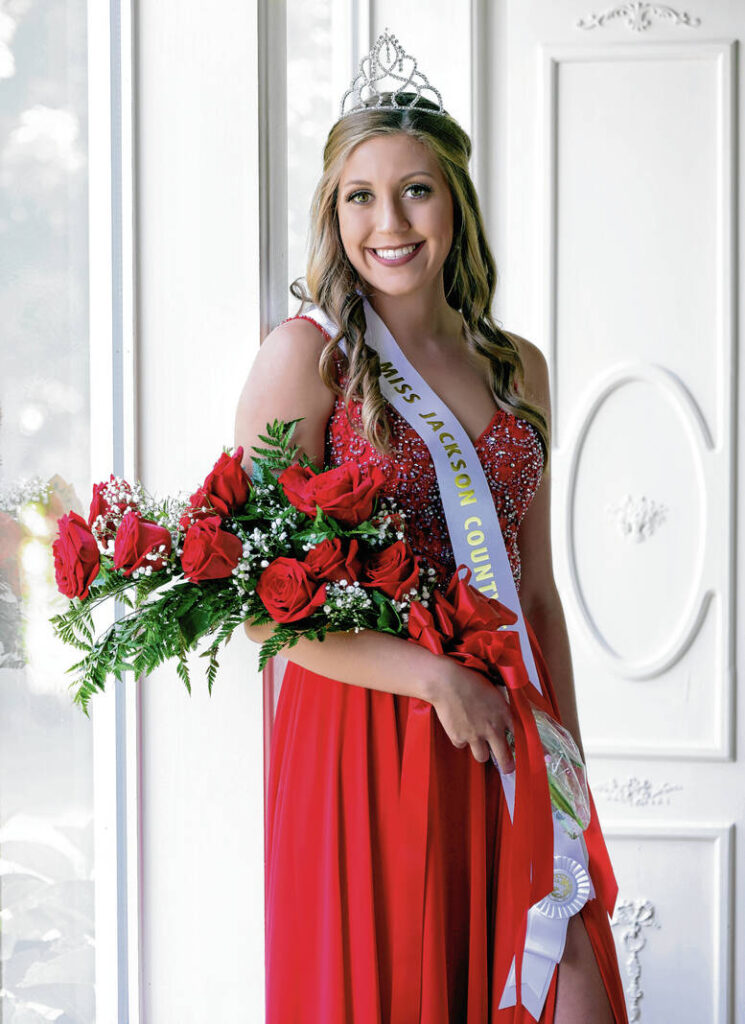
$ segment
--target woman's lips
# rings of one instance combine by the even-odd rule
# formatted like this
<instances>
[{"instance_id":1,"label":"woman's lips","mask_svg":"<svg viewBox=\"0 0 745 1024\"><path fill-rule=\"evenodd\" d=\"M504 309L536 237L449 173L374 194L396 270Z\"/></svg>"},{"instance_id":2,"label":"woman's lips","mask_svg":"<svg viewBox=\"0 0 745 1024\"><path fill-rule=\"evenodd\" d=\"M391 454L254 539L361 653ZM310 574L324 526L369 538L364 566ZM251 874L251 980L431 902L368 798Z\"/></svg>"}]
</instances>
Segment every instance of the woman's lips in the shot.
<instances>
[{"instance_id":1,"label":"woman's lips","mask_svg":"<svg viewBox=\"0 0 745 1024\"><path fill-rule=\"evenodd\" d=\"M422 248L424 241L418 243L415 249L411 252L395 260L388 260L381 257L372 248L368 249L375 260L383 265L391 267L401 265L408 262L414 258ZM395 249L396 247L391 247Z\"/></svg>"}]
</instances>

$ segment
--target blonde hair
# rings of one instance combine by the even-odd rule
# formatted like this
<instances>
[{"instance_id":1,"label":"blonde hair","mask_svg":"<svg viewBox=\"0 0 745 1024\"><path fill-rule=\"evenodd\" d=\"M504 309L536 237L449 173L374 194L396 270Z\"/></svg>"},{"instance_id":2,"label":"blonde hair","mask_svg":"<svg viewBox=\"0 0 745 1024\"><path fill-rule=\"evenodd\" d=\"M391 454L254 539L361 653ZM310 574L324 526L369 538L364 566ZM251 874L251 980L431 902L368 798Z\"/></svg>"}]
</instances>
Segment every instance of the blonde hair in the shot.
<instances>
[{"instance_id":1,"label":"blonde hair","mask_svg":"<svg viewBox=\"0 0 745 1024\"><path fill-rule=\"evenodd\" d=\"M469 136L449 114L434 116L416 108L435 105L419 95L416 106L409 106L416 93L396 93L401 109L371 107L340 118L331 128L323 152L323 172L312 198L309 251L304 288L299 277L289 286L293 296L301 301L300 314L309 302L318 306L341 328L325 345L320 356L319 371L324 383L345 400L361 402L361 434L382 453L390 453L390 429L379 384L380 363L378 355L364 343L366 326L362 295L365 287L347 256L341 238L337 214L339 183L344 163L354 147L371 137L402 132L428 146L435 156L450 188L453 202L453 242L443 267L445 296L449 305L462 313L468 348L488 361L490 389L496 405L530 422L537 429L544 452L543 473L548 467L550 445L547 419L542 409L521 397L512 382L522 388L525 370L515 342L496 323L490 312L497 279L495 261L487 242L477 194L467 168L472 146ZM346 383L343 388L337 381L333 355L342 339L347 339Z\"/></svg>"}]
</instances>

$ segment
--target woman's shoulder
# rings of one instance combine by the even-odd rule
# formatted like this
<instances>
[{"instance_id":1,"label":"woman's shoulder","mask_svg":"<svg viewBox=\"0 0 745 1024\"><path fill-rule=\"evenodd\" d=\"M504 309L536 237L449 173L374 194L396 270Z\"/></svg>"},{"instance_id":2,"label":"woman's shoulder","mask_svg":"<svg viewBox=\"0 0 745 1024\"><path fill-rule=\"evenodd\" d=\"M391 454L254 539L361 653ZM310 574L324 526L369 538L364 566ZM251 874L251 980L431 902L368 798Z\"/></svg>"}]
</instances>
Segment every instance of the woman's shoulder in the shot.
<instances>
[{"instance_id":1,"label":"woman's shoulder","mask_svg":"<svg viewBox=\"0 0 745 1024\"><path fill-rule=\"evenodd\" d=\"M256 352L250 375L254 380L275 385L279 382L290 388L294 385L316 392L320 401L324 392L332 393L322 381L319 371L319 363L322 352L328 339L315 323L307 318L290 317L277 324L263 339Z\"/></svg>"},{"instance_id":2,"label":"woman's shoulder","mask_svg":"<svg viewBox=\"0 0 745 1024\"><path fill-rule=\"evenodd\" d=\"M326 328L314 318L305 314L297 314L284 319L274 330L284 329L292 332L292 336L302 341L306 340L314 346L319 357L326 343L331 340L332 336ZM347 362L341 349L338 345L332 350L332 354L338 374L343 373Z\"/></svg>"},{"instance_id":3,"label":"woman's shoulder","mask_svg":"<svg viewBox=\"0 0 745 1024\"><path fill-rule=\"evenodd\" d=\"M322 349L330 336L319 322L307 315L297 314L285 318L279 322L267 336L264 343L270 339L278 336L283 338L298 339L305 339Z\"/></svg>"},{"instance_id":4,"label":"woman's shoulder","mask_svg":"<svg viewBox=\"0 0 745 1024\"><path fill-rule=\"evenodd\" d=\"M549 377L547 361L541 349L531 341L511 331L501 328L502 332L512 340L516 347L522 361L524 372L524 397L533 402L544 405L547 399L549 390Z\"/></svg>"}]
</instances>

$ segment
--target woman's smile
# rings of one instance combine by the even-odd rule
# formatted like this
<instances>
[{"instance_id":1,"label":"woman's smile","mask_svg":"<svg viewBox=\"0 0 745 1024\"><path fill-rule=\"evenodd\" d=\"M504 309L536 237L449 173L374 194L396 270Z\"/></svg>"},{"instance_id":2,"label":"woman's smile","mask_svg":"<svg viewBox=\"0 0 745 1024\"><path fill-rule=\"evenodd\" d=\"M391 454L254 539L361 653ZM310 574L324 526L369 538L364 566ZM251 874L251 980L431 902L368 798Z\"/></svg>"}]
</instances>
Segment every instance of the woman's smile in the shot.
<instances>
[{"instance_id":1,"label":"woman's smile","mask_svg":"<svg viewBox=\"0 0 745 1024\"><path fill-rule=\"evenodd\" d=\"M425 242L423 241L408 246L386 249L388 248L368 248L368 250L379 263L389 266L398 266L410 262L418 254Z\"/></svg>"}]
</instances>

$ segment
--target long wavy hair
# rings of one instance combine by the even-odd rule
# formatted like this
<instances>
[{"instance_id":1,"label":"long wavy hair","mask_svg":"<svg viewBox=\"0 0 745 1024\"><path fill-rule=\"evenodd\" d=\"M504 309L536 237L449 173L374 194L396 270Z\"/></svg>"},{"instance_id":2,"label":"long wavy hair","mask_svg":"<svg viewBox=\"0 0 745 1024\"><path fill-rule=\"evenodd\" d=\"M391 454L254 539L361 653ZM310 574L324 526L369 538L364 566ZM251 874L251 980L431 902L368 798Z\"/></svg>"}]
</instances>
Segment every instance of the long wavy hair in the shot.
<instances>
[{"instance_id":1,"label":"long wavy hair","mask_svg":"<svg viewBox=\"0 0 745 1024\"><path fill-rule=\"evenodd\" d=\"M311 208L309 249L304 288L301 277L294 280L289 290L301 303L298 314L310 303L319 306L340 329L323 347L318 368L324 383L344 399L348 410L350 402L360 402L360 433L381 452L390 454L390 428L379 383L380 363L378 355L365 343L366 321L362 297L367 289L349 260L340 235L337 212L339 184L344 163L355 146L372 137L402 132L428 146L438 161L453 195L453 243L444 264L444 287L447 303L462 314L467 344L472 351L487 360L491 393L497 406L532 423L538 431L544 454L544 474L548 468L550 448L548 422L543 410L518 394L524 382L524 368L516 344L497 324L490 313L497 279L495 262L487 241L477 195L468 168L472 148L470 137L450 115L432 116L418 107L436 109L433 103L411 92L397 92L396 99L402 109L381 108L373 105L341 118L331 128L323 152L323 172L315 190ZM342 339L347 339L346 382L343 387L337 382L333 354Z\"/></svg>"}]
</instances>

